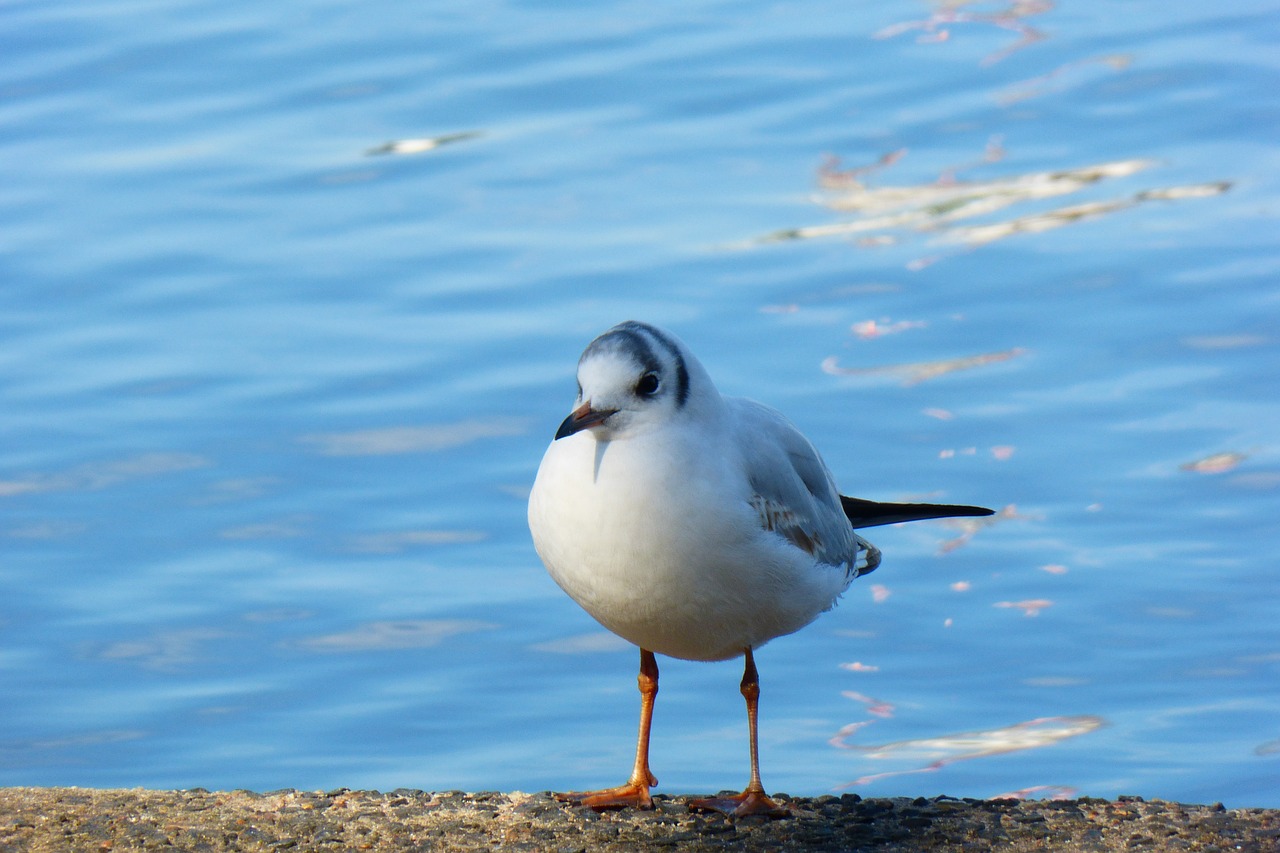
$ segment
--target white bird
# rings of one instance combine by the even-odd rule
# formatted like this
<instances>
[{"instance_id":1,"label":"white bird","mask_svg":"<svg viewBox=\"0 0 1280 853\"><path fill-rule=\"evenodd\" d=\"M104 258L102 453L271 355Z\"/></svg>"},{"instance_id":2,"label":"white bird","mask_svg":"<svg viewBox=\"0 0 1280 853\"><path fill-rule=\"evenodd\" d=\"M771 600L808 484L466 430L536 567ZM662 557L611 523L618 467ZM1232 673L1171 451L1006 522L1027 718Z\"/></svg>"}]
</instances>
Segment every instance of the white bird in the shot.
<instances>
[{"instance_id":1,"label":"white bird","mask_svg":"<svg viewBox=\"0 0 1280 853\"><path fill-rule=\"evenodd\" d=\"M640 322L624 322L589 343L577 364L578 397L543 457L529 500L528 519L536 549L555 582L606 628L640 648L641 720L634 768L628 781L613 789L560 795L563 799L600 810L627 806L653 808L649 789L657 784L648 764L649 734L659 675L654 653L690 660L717 661L746 656L741 689L747 705L751 769L750 783L739 796L693 800L689 806L737 815L788 813L767 796L759 777L757 726L758 678L752 651L774 638L797 631L832 606L854 578L876 569L881 552L854 532L856 528L927 518L991 515L982 507L874 502L841 496L827 467L811 443L780 413L755 401L721 395L702 365L673 334Z\"/></svg>"}]
</instances>

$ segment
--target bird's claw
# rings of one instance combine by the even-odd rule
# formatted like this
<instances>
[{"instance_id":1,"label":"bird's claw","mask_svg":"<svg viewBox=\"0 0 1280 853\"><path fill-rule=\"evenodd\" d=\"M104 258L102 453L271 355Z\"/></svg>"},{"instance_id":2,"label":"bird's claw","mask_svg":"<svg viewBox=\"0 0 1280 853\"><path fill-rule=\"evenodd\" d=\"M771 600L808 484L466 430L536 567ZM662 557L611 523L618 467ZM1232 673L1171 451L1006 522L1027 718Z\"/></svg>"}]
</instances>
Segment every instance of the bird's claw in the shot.
<instances>
[{"instance_id":1,"label":"bird's claw","mask_svg":"<svg viewBox=\"0 0 1280 853\"><path fill-rule=\"evenodd\" d=\"M643 783L629 782L617 787L595 791L558 793L554 795L558 801L588 807L598 812L611 809L632 808L643 810L651 810L655 807L649 792L649 786Z\"/></svg>"},{"instance_id":2,"label":"bird's claw","mask_svg":"<svg viewBox=\"0 0 1280 853\"><path fill-rule=\"evenodd\" d=\"M773 800L762 791L748 789L739 794L730 796L701 798L688 801L688 806L691 810L704 811L713 811L737 818L753 815L761 815L772 818L781 818L794 816L792 809Z\"/></svg>"}]
</instances>

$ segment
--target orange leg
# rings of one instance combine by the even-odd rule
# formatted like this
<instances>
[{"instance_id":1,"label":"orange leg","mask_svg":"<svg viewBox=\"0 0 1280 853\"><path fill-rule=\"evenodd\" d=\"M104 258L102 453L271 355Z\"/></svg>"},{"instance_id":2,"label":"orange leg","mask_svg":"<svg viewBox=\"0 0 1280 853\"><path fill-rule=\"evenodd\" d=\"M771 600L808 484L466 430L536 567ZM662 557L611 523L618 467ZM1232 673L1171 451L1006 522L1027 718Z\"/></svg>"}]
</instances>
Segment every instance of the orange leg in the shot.
<instances>
[{"instance_id":1,"label":"orange leg","mask_svg":"<svg viewBox=\"0 0 1280 853\"><path fill-rule=\"evenodd\" d=\"M658 667L652 652L641 648L638 684L641 695L641 708L639 730L634 767L629 780L621 786L597 791L556 794L557 799L577 805L585 805L597 811L632 806L641 809L653 809L653 802L648 790L659 782L649 769L648 756L653 707L658 690Z\"/></svg>"},{"instance_id":2,"label":"orange leg","mask_svg":"<svg viewBox=\"0 0 1280 853\"><path fill-rule=\"evenodd\" d=\"M785 817L791 814L790 810L780 805L767 796L760 780L758 754L758 706L759 692L758 673L754 663L752 651L749 647L745 652L745 667L740 689L746 702L748 719L751 774L748 785L741 794L729 797L716 797L696 799L689 802L690 809L718 811L735 817L760 814L772 817Z\"/></svg>"}]
</instances>

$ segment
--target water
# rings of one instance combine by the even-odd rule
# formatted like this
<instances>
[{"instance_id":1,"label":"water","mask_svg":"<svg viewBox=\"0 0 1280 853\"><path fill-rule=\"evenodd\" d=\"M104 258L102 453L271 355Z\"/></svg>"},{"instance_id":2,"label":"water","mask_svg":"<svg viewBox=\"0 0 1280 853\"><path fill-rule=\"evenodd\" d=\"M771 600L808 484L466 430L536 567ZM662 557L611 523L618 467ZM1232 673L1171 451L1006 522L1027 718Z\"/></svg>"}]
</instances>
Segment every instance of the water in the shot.
<instances>
[{"instance_id":1,"label":"water","mask_svg":"<svg viewBox=\"0 0 1280 853\"><path fill-rule=\"evenodd\" d=\"M1125 3L993 4L611 4L565 10L549 4L92 2L6 4L0 84L0 434L0 719L0 785L558 789L617 783L629 767L636 709L635 652L606 635L547 579L528 540L523 504L543 447L572 401L574 359L594 333L633 316L672 327L697 351L723 388L781 407L816 441L846 491L870 498L936 497L1004 508L996 523L976 530L935 523L873 531L886 563L811 627L760 650L765 784L795 794L1119 794L1280 806L1280 632L1276 629L1280 407L1277 403L1277 18L1272 4ZM652 762L666 792L713 791L745 782L747 750L736 666L664 661Z\"/></svg>"}]
</instances>

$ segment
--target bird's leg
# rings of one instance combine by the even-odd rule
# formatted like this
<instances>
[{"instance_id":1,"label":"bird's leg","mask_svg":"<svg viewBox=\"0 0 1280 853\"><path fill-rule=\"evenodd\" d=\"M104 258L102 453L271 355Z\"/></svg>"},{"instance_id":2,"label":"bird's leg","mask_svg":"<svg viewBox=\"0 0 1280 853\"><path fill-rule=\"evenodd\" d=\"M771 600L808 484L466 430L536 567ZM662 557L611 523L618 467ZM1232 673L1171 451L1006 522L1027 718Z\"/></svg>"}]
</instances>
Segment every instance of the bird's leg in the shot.
<instances>
[{"instance_id":1,"label":"bird's leg","mask_svg":"<svg viewBox=\"0 0 1280 853\"><path fill-rule=\"evenodd\" d=\"M731 816L764 815L771 817L785 817L791 814L789 809L780 805L767 796L760 780L758 754L758 710L759 688L758 675L751 648L746 648L745 653L745 667L740 689L746 702L748 721L751 770L750 781L742 793L734 796L703 798L689 801L690 809L718 811Z\"/></svg>"},{"instance_id":2,"label":"bird's leg","mask_svg":"<svg viewBox=\"0 0 1280 853\"><path fill-rule=\"evenodd\" d=\"M627 782L617 787L597 791L556 794L557 799L577 805L585 805L597 811L631 806L641 809L653 809L653 802L648 790L659 782L649 769L648 755L653 708L658 689L658 667L653 653L641 648L638 684L641 695L641 711L635 761L631 775Z\"/></svg>"}]
</instances>

